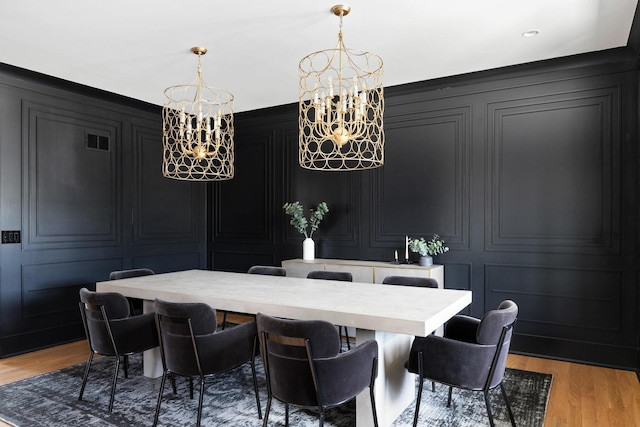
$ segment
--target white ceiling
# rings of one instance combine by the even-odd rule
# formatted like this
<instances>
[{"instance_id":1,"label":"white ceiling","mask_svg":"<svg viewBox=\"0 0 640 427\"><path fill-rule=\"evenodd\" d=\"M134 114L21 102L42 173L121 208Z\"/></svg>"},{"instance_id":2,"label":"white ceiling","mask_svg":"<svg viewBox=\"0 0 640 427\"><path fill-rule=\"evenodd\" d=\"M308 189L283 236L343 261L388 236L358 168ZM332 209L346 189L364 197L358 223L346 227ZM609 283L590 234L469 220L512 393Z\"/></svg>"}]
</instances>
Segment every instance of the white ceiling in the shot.
<instances>
[{"instance_id":1,"label":"white ceiling","mask_svg":"<svg viewBox=\"0 0 640 427\"><path fill-rule=\"evenodd\" d=\"M298 102L298 64L301 58L314 51L335 48L339 21L329 10L341 1L323 0L179 0L0 0L0 62L24 68L162 106L164 89L169 86L192 83L196 76L197 57L189 51L192 46L206 46L210 51L202 58L203 78L208 85L224 88L235 95L235 112ZM350 0L351 12L343 21L344 42L348 48L376 53L384 59L384 85L389 86L623 46L627 42L638 0L354 0ZM537 37L525 38L520 34L533 28L541 32Z\"/></svg>"}]
</instances>

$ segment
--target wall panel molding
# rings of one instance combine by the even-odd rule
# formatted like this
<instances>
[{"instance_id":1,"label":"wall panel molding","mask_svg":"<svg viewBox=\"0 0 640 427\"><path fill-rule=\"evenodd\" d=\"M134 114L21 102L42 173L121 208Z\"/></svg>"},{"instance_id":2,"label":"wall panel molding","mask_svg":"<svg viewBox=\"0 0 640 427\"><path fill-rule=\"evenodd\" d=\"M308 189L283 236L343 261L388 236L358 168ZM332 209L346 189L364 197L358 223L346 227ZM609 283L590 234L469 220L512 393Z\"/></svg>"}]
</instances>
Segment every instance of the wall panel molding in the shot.
<instances>
[{"instance_id":1,"label":"wall panel molding","mask_svg":"<svg viewBox=\"0 0 640 427\"><path fill-rule=\"evenodd\" d=\"M269 129L262 129L244 136L239 129L236 136L235 175L232 180L214 183L212 189L212 199L210 207L215 214L213 224L213 234L212 239L216 244L250 242L258 244L275 244L275 236L273 228L274 196L274 160L275 132Z\"/></svg>"},{"instance_id":2,"label":"wall panel molding","mask_svg":"<svg viewBox=\"0 0 640 427\"><path fill-rule=\"evenodd\" d=\"M111 271L139 266L138 261L158 272L164 272L206 267L205 240L205 186L196 184L171 182L161 176L161 156L162 144L160 107L135 109L129 102L119 103L107 95L97 97L66 90L54 84L47 87L27 76L5 75L0 65L0 102L3 124L0 134L1 183L0 194L2 230L21 230L22 243L3 245L0 261L0 358L84 338L84 332L78 309L78 289L83 286L93 289L96 281L107 280Z\"/></svg>"},{"instance_id":3,"label":"wall panel molding","mask_svg":"<svg viewBox=\"0 0 640 427\"><path fill-rule=\"evenodd\" d=\"M133 123L131 127L132 137L133 186L134 184L132 213L134 241L136 245L144 245L165 244L169 241L174 242L186 242L197 243L201 238L199 234L200 208L203 204L197 199L203 192L198 190L198 184L166 178L162 175L162 143L161 122L155 128ZM123 152L124 156L130 155Z\"/></svg>"},{"instance_id":4,"label":"wall panel molding","mask_svg":"<svg viewBox=\"0 0 640 427\"><path fill-rule=\"evenodd\" d=\"M449 289L472 290L472 276L473 264L471 263L450 262L445 265L445 288Z\"/></svg>"},{"instance_id":5,"label":"wall panel molding","mask_svg":"<svg viewBox=\"0 0 640 427\"><path fill-rule=\"evenodd\" d=\"M504 299L513 299L520 307L516 333L535 334L543 328L547 337L590 342L613 342L622 335L624 328L622 322L623 302L622 275L620 270L601 268L554 267L539 265L528 266L524 265L489 264L485 265L485 298L487 309L494 308Z\"/></svg>"},{"instance_id":6,"label":"wall panel molding","mask_svg":"<svg viewBox=\"0 0 640 427\"><path fill-rule=\"evenodd\" d=\"M372 246L384 246L404 240L404 235L429 237L435 233L444 237L450 249L470 250L470 187L471 125L472 109L469 105L453 108L425 110L424 106L419 112L400 116L392 114L385 124L386 149L385 166L374 171L372 191Z\"/></svg>"},{"instance_id":7,"label":"wall panel molding","mask_svg":"<svg viewBox=\"0 0 640 427\"><path fill-rule=\"evenodd\" d=\"M25 229L23 233L23 249L28 250L79 247L91 247L120 244L122 238L119 225L121 211L118 203L119 193L118 163L116 154L120 148L122 123L107 118L89 117L78 111L63 110L52 105L24 101L22 105L23 131L23 214ZM104 150L86 145L88 134L97 134L108 139L108 144Z\"/></svg>"},{"instance_id":8,"label":"wall panel molding","mask_svg":"<svg viewBox=\"0 0 640 427\"><path fill-rule=\"evenodd\" d=\"M487 104L489 156L487 194L487 234L486 251L513 251L595 253L619 254L620 250L620 136L619 87L607 88L543 96L515 98Z\"/></svg>"},{"instance_id":9,"label":"wall panel molding","mask_svg":"<svg viewBox=\"0 0 640 427\"><path fill-rule=\"evenodd\" d=\"M106 281L110 272L117 269L119 260L111 258L105 259L92 259L72 260L34 264L26 264L22 266L22 276L21 297L22 301L21 318L21 328L26 329L46 323L49 327L59 324L64 324L77 317L78 303L78 292L81 287L87 287L93 289L96 281L94 275L97 270Z\"/></svg>"},{"instance_id":10,"label":"wall panel molding","mask_svg":"<svg viewBox=\"0 0 640 427\"><path fill-rule=\"evenodd\" d=\"M209 260L210 264L215 266L214 270L218 270L236 272L246 272L252 265L265 265L270 266L275 265L279 265L280 261L275 253L271 251L263 251L257 250L253 251L239 250L215 250L210 253L211 260Z\"/></svg>"},{"instance_id":11,"label":"wall panel molding","mask_svg":"<svg viewBox=\"0 0 640 427\"><path fill-rule=\"evenodd\" d=\"M201 253L191 248L185 248L174 251L159 251L132 256L132 260L131 268L149 268L158 273L170 271L178 271L196 268L200 265Z\"/></svg>"}]
</instances>

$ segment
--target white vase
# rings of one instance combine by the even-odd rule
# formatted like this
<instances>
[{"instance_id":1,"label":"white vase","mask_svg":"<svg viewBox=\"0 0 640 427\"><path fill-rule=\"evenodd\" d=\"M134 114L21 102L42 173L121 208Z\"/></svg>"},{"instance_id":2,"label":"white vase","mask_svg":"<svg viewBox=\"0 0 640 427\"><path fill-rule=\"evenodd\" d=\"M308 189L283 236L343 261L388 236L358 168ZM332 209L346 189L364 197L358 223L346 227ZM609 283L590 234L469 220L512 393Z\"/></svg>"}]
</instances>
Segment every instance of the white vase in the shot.
<instances>
[{"instance_id":1,"label":"white vase","mask_svg":"<svg viewBox=\"0 0 640 427\"><path fill-rule=\"evenodd\" d=\"M303 242L303 260L305 260L310 261L315 259L315 247L313 239L309 238L306 238Z\"/></svg>"}]
</instances>

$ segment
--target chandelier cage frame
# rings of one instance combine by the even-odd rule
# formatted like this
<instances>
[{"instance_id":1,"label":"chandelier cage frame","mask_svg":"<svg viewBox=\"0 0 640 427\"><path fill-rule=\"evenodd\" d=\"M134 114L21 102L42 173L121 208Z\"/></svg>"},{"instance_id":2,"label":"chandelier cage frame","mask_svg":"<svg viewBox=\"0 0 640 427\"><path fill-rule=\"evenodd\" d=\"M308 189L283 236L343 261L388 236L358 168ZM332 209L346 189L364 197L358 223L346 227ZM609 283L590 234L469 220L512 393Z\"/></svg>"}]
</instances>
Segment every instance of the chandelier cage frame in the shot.
<instances>
[{"instance_id":1,"label":"chandelier cage frame","mask_svg":"<svg viewBox=\"0 0 640 427\"><path fill-rule=\"evenodd\" d=\"M330 10L341 19L337 46L333 49L320 50L306 56L299 62L299 162L301 167L314 170L337 171L370 169L382 166L384 162L384 135L383 122L384 100L383 75L383 62L380 57L369 52L347 49L343 41L342 26L342 18L350 12L349 6L337 5Z\"/></svg>"},{"instance_id":2,"label":"chandelier cage frame","mask_svg":"<svg viewBox=\"0 0 640 427\"><path fill-rule=\"evenodd\" d=\"M163 126L163 163L162 168L163 176L174 179L190 181L220 181L232 179L234 175L234 139L233 94L223 89L207 86L202 77L201 56L207 53L206 48L195 47L190 50L198 56L197 79L189 85L176 85L165 89L162 114Z\"/></svg>"}]
</instances>

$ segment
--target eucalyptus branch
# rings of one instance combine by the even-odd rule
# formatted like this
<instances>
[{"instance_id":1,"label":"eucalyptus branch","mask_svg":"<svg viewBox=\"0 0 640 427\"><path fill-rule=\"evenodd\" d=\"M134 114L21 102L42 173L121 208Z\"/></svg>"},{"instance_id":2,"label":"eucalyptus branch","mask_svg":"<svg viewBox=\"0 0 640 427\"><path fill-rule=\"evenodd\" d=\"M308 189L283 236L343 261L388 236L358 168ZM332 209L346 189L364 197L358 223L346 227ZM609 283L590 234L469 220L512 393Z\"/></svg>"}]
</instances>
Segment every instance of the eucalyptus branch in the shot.
<instances>
[{"instance_id":1,"label":"eucalyptus branch","mask_svg":"<svg viewBox=\"0 0 640 427\"><path fill-rule=\"evenodd\" d=\"M297 231L305 236L305 238L311 238L313 234L318 228L320 223L324 217L325 214L329 212L326 202L319 203L316 208L310 210L310 220L307 220L303 212L303 208L298 201L292 203L286 202L283 206L285 213L291 217L290 223ZM310 223L311 229L309 233L307 230Z\"/></svg>"}]
</instances>

